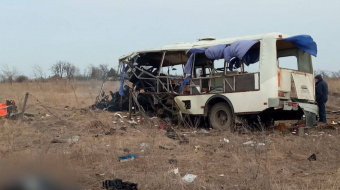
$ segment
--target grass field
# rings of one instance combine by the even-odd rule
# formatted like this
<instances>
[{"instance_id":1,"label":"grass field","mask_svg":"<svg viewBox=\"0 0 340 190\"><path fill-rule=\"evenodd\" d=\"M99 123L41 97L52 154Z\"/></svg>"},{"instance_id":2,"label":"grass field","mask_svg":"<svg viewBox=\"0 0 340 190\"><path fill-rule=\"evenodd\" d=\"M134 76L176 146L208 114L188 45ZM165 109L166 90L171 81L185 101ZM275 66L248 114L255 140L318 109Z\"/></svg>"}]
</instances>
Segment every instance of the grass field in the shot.
<instances>
[{"instance_id":1,"label":"grass field","mask_svg":"<svg viewBox=\"0 0 340 190\"><path fill-rule=\"evenodd\" d=\"M326 128L318 127L307 131L308 135L303 137L296 136L287 131L260 131L247 134L238 134L211 130L205 134L201 129L189 128L177 128L178 132L185 135L190 142L186 144L181 144L177 141L167 137L164 131L155 126L164 123L156 118L137 125L131 125L127 122L127 118L123 118L124 123L120 122L119 118L112 113L90 110L89 107L93 104L101 86L101 82L96 81L82 82L72 82L61 80L56 82L38 83L28 83L0 84L0 102L10 99L15 100L20 109L22 105L22 99L26 91L30 93L26 112L34 115L34 117L26 117L15 121L0 119L0 171L2 176L9 176L11 172L31 169L60 174L85 189L101 189L102 180L118 178L138 184L139 189L215 189L340 189L340 146L338 126ZM327 108L340 110L340 79L328 79L330 95ZM130 153L135 153L139 156L134 160L126 162L119 162L117 157ZM181 179L186 173L198 175L192 183L185 183ZM116 91L119 83L113 82L107 82L104 87L105 93L109 90ZM328 115L330 121L340 121L340 115ZM307 158L314 153L318 156L316 161L308 161ZM248 141L255 141L254 146L242 144ZM180 171L177 175L172 171L176 168ZM52 143L56 138L58 143ZM170 159L176 160L170 163ZM225 142L224 138L230 141Z\"/></svg>"}]
</instances>

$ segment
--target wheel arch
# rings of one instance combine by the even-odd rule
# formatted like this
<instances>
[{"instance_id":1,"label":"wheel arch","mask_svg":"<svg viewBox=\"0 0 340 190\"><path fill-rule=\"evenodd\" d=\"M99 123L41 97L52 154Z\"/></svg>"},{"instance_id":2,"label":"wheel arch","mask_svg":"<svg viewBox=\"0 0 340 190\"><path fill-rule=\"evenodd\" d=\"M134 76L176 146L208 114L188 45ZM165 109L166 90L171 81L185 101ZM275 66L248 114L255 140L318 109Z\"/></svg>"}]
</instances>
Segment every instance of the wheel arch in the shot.
<instances>
[{"instance_id":1,"label":"wheel arch","mask_svg":"<svg viewBox=\"0 0 340 190\"><path fill-rule=\"evenodd\" d=\"M221 95L215 95L211 97L206 101L204 108L204 116L208 116L208 114L213 105L218 104L216 103L224 102L228 104L232 112L233 115L234 113L234 109L233 105L229 99L225 96Z\"/></svg>"}]
</instances>

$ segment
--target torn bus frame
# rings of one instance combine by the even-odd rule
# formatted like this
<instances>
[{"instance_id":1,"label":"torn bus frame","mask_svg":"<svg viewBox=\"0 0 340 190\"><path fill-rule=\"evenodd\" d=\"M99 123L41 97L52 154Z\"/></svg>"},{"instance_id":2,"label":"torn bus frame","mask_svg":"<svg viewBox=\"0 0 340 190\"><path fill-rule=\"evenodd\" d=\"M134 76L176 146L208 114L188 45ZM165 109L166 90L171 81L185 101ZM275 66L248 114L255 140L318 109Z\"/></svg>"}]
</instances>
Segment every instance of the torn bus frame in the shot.
<instances>
[{"instance_id":1,"label":"torn bus frame","mask_svg":"<svg viewBox=\"0 0 340 190\"><path fill-rule=\"evenodd\" d=\"M133 85L132 92L136 98L141 107L142 106L145 111L149 115L156 113L159 117L167 117L172 118L173 123L177 121L178 109L174 100L175 96L179 95L179 81L183 78L178 76L176 78L168 75L162 75L161 70L165 66L184 65L188 58L185 54L181 54L182 58L182 63L172 64L168 61L167 65L164 64L167 51L160 52L155 52L135 53L119 61L128 65L123 72L125 72L125 76ZM137 63L138 59L144 56L149 53L162 54L160 61L158 64L154 62L150 64ZM174 51L175 54L180 52L182 53L184 51ZM173 83L174 80L178 80L177 84ZM148 69L144 67L152 67Z\"/></svg>"}]
</instances>

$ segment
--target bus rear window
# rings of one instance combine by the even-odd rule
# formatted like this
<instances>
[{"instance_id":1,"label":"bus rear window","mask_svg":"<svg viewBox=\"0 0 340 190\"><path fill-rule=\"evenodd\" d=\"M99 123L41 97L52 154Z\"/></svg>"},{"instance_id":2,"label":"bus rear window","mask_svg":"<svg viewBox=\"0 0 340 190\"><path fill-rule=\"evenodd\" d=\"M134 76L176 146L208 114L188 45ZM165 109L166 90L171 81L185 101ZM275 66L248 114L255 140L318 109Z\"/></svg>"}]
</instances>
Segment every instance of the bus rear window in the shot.
<instances>
[{"instance_id":1,"label":"bus rear window","mask_svg":"<svg viewBox=\"0 0 340 190\"><path fill-rule=\"evenodd\" d=\"M311 55L308 53L304 51L297 48L290 42L279 40L278 40L276 45L277 49L277 61L278 67L283 68L294 70L302 71L303 72L312 73L312 66Z\"/></svg>"}]
</instances>

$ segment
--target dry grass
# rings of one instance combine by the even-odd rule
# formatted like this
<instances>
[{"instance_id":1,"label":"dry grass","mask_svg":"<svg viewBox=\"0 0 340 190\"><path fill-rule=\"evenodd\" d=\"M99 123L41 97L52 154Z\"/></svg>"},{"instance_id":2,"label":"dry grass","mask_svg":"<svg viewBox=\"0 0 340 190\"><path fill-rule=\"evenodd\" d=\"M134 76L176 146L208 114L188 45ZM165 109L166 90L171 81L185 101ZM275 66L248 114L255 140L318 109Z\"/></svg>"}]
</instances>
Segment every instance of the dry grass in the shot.
<instances>
[{"instance_id":1,"label":"dry grass","mask_svg":"<svg viewBox=\"0 0 340 190\"><path fill-rule=\"evenodd\" d=\"M27 112L34 114L35 118L15 121L0 120L0 169L10 167L37 164L42 168L43 166L69 172L84 189L100 189L102 180L117 178L137 183L140 189L340 189L340 146L338 130L315 129L308 131L309 136L301 137L295 136L287 132L256 132L246 135L235 134L210 130L208 134L200 133L200 129L177 128L189 139L189 144L182 144L165 136L165 132L153 126L162 122L158 120L153 120L136 126L132 126L126 122L120 123L119 119L112 113L82 109L90 106L99 92L101 82L80 82L70 83L64 80L60 82L16 84L0 84L0 103L7 99L13 99L19 102L26 90L39 99L44 105L55 108L50 110L62 120L52 116L46 117L47 111L36 103L33 98L29 98L29 108ZM118 162L118 156L130 153L137 153L139 158L128 162ZM80 136L79 141L74 143L50 143L54 138L69 139L75 136ZM194 182L189 184L185 183L180 179L187 173L199 175ZM106 91L118 89L117 83L107 83L105 87ZM328 80L330 91L336 91L338 83ZM317 153L317 160L313 162L306 160L312 153ZM256 141L254 146L242 144L251 140ZM172 172L173 168L179 168L180 173L176 175ZM177 159L177 164L170 164L169 159ZM223 138L230 139L229 143L223 142ZM339 119L339 115L332 115L333 119ZM171 150L160 149L159 146L170 148ZM141 147L141 143L147 143L147 147ZM108 131L112 131L111 135L104 135ZM64 106L71 106L67 111ZM257 143L265 143L264 147ZM201 147L195 150L196 145ZM117 120L117 124L112 123Z\"/></svg>"},{"instance_id":2,"label":"dry grass","mask_svg":"<svg viewBox=\"0 0 340 190\"><path fill-rule=\"evenodd\" d=\"M332 109L336 109L340 110L340 79L338 78L327 78L324 80L328 83L329 89L329 100L327 104L327 108L328 107Z\"/></svg>"}]
</instances>

